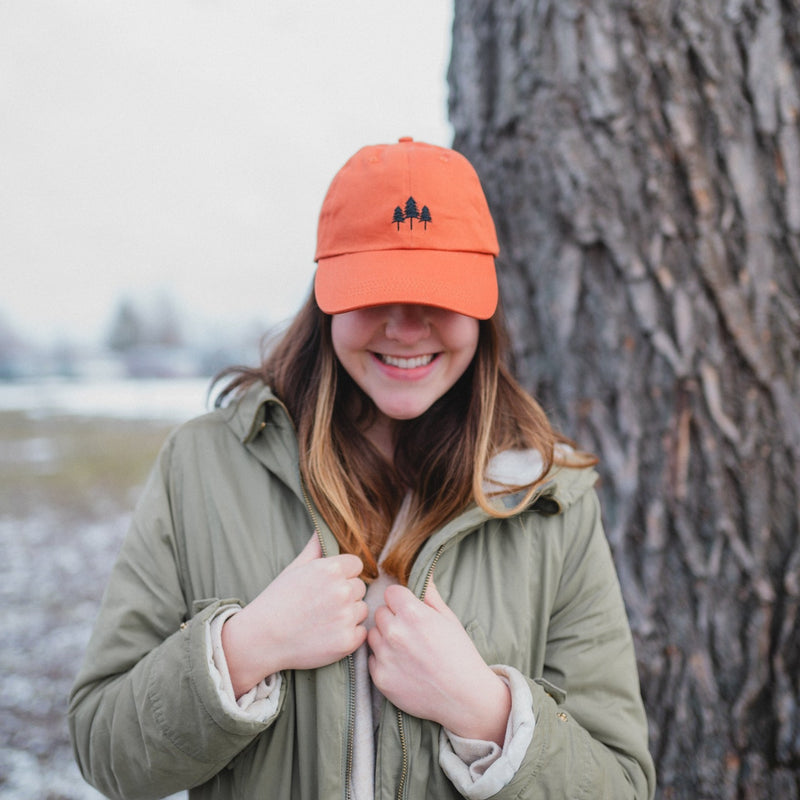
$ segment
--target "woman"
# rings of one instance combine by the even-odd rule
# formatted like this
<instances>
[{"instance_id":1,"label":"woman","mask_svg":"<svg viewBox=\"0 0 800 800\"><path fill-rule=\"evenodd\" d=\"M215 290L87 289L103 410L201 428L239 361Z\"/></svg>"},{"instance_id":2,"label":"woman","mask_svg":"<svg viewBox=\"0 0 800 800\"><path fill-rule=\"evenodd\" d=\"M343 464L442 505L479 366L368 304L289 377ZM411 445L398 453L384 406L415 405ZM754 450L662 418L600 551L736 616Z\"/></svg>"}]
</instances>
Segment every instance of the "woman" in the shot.
<instances>
[{"instance_id":1,"label":"woman","mask_svg":"<svg viewBox=\"0 0 800 800\"><path fill-rule=\"evenodd\" d=\"M259 370L234 369L213 413L185 425L168 440L145 490L110 582L69 709L77 757L86 778L112 797L158 797L192 786L192 798L537 798L542 797L651 798L655 784L630 634L594 491L593 459L572 449L503 366L494 259L498 249L493 223L477 177L466 159L452 151L402 138L398 144L363 148L336 174L320 216L314 293Z\"/></svg>"}]
</instances>

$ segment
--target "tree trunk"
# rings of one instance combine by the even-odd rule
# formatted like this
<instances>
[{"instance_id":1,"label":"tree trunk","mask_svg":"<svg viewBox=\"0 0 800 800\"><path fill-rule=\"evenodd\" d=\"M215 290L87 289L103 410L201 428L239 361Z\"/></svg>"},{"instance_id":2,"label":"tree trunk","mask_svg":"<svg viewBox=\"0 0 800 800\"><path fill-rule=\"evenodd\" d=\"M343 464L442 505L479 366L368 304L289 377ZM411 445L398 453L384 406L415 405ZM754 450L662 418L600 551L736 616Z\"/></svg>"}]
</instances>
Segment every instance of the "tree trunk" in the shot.
<instances>
[{"instance_id":1,"label":"tree trunk","mask_svg":"<svg viewBox=\"0 0 800 800\"><path fill-rule=\"evenodd\" d=\"M472 160L483 180L501 240L500 279L517 373L565 433L601 456L603 510L635 637L661 798L800 798L800 71L800 3L796 0L456 0L449 85L456 146Z\"/></svg>"}]
</instances>

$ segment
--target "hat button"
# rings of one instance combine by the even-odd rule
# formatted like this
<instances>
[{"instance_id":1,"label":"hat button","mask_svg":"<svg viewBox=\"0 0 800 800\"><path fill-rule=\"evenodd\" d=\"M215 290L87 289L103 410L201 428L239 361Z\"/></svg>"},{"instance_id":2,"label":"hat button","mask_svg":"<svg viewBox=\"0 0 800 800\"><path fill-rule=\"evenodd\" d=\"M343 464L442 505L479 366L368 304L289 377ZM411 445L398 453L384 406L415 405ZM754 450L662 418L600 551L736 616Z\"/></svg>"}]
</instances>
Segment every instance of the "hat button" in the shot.
<instances>
[{"instance_id":1,"label":"hat button","mask_svg":"<svg viewBox=\"0 0 800 800\"><path fill-rule=\"evenodd\" d=\"M405 137L400 137L398 141L401 143L413 142L413 137L407 136L403 136Z\"/></svg>"}]
</instances>

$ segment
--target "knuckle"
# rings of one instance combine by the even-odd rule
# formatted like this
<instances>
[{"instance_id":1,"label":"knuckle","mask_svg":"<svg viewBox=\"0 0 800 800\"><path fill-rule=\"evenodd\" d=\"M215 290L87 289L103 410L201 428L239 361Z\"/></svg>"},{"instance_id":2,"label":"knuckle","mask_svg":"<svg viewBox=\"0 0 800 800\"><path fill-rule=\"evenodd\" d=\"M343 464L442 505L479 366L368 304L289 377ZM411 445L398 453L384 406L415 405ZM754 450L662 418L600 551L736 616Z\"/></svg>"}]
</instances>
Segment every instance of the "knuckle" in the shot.
<instances>
[{"instance_id":1,"label":"knuckle","mask_svg":"<svg viewBox=\"0 0 800 800\"><path fill-rule=\"evenodd\" d=\"M405 647L407 638L404 627L396 624L391 624L386 627L384 634L384 638L388 645L393 649L402 649Z\"/></svg>"},{"instance_id":2,"label":"knuckle","mask_svg":"<svg viewBox=\"0 0 800 800\"><path fill-rule=\"evenodd\" d=\"M351 604L352 598L350 587L345 582L336 582L331 588L331 601L334 607L345 607Z\"/></svg>"}]
</instances>

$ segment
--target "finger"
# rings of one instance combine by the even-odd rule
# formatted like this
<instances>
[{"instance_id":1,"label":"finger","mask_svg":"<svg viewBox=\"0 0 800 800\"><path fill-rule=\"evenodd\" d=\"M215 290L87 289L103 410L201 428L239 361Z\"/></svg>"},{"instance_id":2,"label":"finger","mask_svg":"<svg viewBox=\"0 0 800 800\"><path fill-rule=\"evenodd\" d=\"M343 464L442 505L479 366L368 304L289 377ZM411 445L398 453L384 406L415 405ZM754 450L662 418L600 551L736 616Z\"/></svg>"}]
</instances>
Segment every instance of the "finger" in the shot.
<instances>
[{"instance_id":1,"label":"finger","mask_svg":"<svg viewBox=\"0 0 800 800\"><path fill-rule=\"evenodd\" d=\"M383 671L383 665L379 658L374 653L369 655L368 660L368 669L373 682L378 687L382 685L381 678L381 674Z\"/></svg>"},{"instance_id":2,"label":"finger","mask_svg":"<svg viewBox=\"0 0 800 800\"><path fill-rule=\"evenodd\" d=\"M374 628L382 633L388 623L394 615L388 607L384 605L385 606L380 606L375 610L374 619Z\"/></svg>"},{"instance_id":3,"label":"finger","mask_svg":"<svg viewBox=\"0 0 800 800\"><path fill-rule=\"evenodd\" d=\"M393 670L391 665L386 663L381 657L373 653L368 658L368 669L374 686L386 697L391 701L391 690L396 687L398 681L392 680Z\"/></svg>"},{"instance_id":4,"label":"finger","mask_svg":"<svg viewBox=\"0 0 800 800\"><path fill-rule=\"evenodd\" d=\"M446 613L450 611L450 609L442 598L432 578L431 578L428 584L424 597L423 602L427 605L440 613Z\"/></svg>"},{"instance_id":5,"label":"finger","mask_svg":"<svg viewBox=\"0 0 800 800\"><path fill-rule=\"evenodd\" d=\"M327 565L332 568L339 571L339 574L348 579L360 576L363 571L363 561L357 556L353 554L340 554L326 559Z\"/></svg>"},{"instance_id":6,"label":"finger","mask_svg":"<svg viewBox=\"0 0 800 800\"><path fill-rule=\"evenodd\" d=\"M413 608L418 605L420 601L417 598L408 588L398 584L394 584L387 587L384 593L384 603L389 610L396 614L405 609Z\"/></svg>"},{"instance_id":7,"label":"finger","mask_svg":"<svg viewBox=\"0 0 800 800\"><path fill-rule=\"evenodd\" d=\"M377 627L374 626L368 630L367 641L371 653L375 654L376 648L380 646L381 636L380 632ZM371 659L375 656L371 655Z\"/></svg>"},{"instance_id":8,"label":"finger","mask_svg":"<svg viewBox=\"0 0 800 800\"><path fill-rule=\"evenodd\" d=\"M311 562L322 557L322 549L318 534L314 533L309 540L303 549L294 560L291 564L298 566Z\"/></svg>"},{"instance_id":9,"label":"finger","mask_svg":"<svg viewBox=\"0 0 800 800\"><path fill-rule=\"evenodd\" d=\"M356 604L355 615L355 625L361 625L366 620L369 614L369 607L365 601L360 601Z\"/></svg>"},{"instance_id":10,"label":"finger","mask_svg":"<svg viewBox=\"0 0 800 800\"><path fill-rule=\"evenodd\" d=\"M357 625L355 628L356 636L354 645L348 654L352 654L367 641L368 633L367 629L362 625Z\"/></svg>"},{"instance_id":11,"label":"finger","mask_svg":"<svg viewBox=\"0 0 800 800\"><path fill-rule=\"evenodd\" d=\"M355 578L350 578L348 582L350 585L354 601L360 601L365 597L366 591L366 585L362 579L357 577Z\"/></svg>"}]
</instances>

